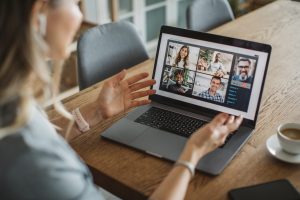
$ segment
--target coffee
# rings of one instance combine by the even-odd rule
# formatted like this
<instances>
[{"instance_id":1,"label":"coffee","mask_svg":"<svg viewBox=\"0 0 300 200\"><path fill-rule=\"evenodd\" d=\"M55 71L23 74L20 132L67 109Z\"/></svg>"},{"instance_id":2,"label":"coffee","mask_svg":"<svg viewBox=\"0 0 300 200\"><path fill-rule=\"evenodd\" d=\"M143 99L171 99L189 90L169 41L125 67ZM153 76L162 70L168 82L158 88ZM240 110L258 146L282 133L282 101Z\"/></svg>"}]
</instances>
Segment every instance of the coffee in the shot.
<instances>
[{"instance_id":1,"label":"coffee","mask_svg":"<svg viewBox=\"0 0 300 200\"><path fill-rule=\"evenodd\" d=\"M285 136L291 139L296 140L300 140L300 129L290 128L286 128L288 129L281 130L281 133Z\"/></svg>"}]
</instances>

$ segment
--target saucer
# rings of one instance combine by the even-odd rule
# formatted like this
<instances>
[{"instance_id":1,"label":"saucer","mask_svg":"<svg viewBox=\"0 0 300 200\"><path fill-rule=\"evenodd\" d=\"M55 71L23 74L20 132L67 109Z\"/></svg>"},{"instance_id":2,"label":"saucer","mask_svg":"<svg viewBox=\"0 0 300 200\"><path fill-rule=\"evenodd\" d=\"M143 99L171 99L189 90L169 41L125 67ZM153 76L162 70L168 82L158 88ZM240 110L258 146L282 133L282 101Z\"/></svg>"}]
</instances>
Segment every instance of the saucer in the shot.
<instances>
[{"instance_id":1,"label":"saucer","mask_svg":"<svg viewBox=\"0 0 300 200\"><path fill-rule=\"evenodd\" d=\"M285 162L296 164L300 164L300 154L296 155L290 154L282 150L281 146L280 145L276 134L270 136L267 141L266 144L268 150L271 154L272 155L278 159Z\"/></svg>"}]
</instances>

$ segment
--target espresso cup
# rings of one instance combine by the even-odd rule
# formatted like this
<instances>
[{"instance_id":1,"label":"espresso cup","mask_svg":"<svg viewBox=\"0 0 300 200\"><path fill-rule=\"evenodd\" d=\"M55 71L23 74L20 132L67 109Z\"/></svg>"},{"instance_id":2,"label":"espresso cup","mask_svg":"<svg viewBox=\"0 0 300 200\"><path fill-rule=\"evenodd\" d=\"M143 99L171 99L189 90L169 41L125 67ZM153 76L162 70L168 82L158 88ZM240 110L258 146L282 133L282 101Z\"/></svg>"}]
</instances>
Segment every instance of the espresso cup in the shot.
<instances>
[{"instance_id":1,"label":"espresso cup","mask_svg":"<svg viewBox=\"0 0 300 200\"><path fill-rule=\"evenodd\" d=\"M280 125L277 130L277 135L281 148L285 151L292 154L300 154L300 124L294 123L286 123Z\"/></svg>"}]
</instances>

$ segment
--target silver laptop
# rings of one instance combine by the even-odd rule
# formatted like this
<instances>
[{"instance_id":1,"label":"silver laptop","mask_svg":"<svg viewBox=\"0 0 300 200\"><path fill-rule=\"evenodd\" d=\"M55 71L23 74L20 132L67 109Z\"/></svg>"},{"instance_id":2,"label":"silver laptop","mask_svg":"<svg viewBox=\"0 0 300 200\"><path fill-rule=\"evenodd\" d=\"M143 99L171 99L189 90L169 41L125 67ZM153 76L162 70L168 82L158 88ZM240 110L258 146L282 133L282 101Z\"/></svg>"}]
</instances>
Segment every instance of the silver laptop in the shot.
<instances>
[{"instance_id":1,"label":"silver laptop","mask_svg":"<svg viewBox=\"0 0 300 200\"><path fill-rule=\"evenodd\" d=\"M191 134L213 118L217 113L222 112L237 116L244 115L244 121L238 131L226 140L225 144L221 146L201 159L196 168L204 172L215 175L221 173L251 135L255 127L264 83L272 46L264 44L205 33L198 32L167 26L162 26L159 39L153 74L156 83L153 87L157 92L149 98L153 101L150 105L137 108L102 133L102 137L142 151L157 157L173 161L177 160Z\"/></svg>"}]
</instances>

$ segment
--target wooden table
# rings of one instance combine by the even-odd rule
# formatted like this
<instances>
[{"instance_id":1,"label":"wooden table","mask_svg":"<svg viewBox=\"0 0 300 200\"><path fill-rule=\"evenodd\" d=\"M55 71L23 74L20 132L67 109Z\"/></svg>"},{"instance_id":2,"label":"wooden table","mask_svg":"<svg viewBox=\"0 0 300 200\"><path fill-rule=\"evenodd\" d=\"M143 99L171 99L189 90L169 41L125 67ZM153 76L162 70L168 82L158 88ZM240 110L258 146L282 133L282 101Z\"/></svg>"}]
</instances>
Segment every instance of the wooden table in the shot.
<instances>
[{"instance_id":1,"label":"wooden table","mask_svg":"<svg viewBox=\"0 0 300 200\"><path fill-rule=\"evenodd\" d=\"M271 44L273 49L264 92L260 109L257 128L250 139L221 175L214 177L198 172L190 184L187 192L186 199L227 199L227 193L230 189L274 180L287 177L300 191L300 165L287 164L272 157L268 152L265 144L268 137L275 133L278 125L285 122L300 122L300 3L289 1L278 1L211 31L213 33ZM103 140L99 136L101 132L121 116L102 122L92 130L73 139L70 144L89 166L94 176L95 183L124 199L138 199L145 198L151 194L171 169L173 164L117 144ZM101 87L101 83L66 99L64 103L69 110L95 100ZM143 71L152 72L153 60L149 60L129 70L130 75ZM52 110L48 111L50 119L55 119L58 115Z\"/></svg>"}]
</instances>

